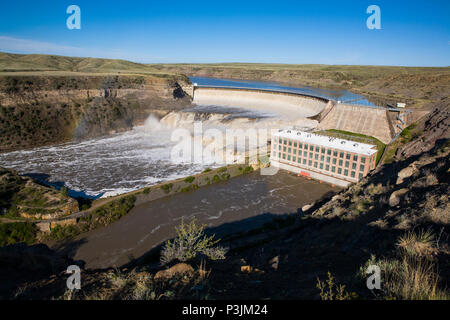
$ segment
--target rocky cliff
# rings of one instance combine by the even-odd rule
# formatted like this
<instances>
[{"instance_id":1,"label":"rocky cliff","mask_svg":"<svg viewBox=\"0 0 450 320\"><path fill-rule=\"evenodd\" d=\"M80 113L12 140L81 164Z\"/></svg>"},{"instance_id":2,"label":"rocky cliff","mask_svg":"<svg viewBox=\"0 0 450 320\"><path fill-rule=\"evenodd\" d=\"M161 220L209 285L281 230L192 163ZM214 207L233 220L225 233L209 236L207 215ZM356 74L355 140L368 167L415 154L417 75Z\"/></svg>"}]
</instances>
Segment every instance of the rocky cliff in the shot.
<instances>
[{"instance_id":1,"label":"rocky cliff","mask_svg":"<svg viewBox=\"0 0 450 320\"><path fill-rule=\"evenodd\" d=\"M183 108L191 103L191 97L185 93L184 88L189 92L189 80L183 76L121 75L44 75L12 75L0 76L0 152L4 151L15 150L79 139L84 139L131 129L134 125L142 123L152 113L163 115L172 110Z\"/></svg>"}]
</instances>

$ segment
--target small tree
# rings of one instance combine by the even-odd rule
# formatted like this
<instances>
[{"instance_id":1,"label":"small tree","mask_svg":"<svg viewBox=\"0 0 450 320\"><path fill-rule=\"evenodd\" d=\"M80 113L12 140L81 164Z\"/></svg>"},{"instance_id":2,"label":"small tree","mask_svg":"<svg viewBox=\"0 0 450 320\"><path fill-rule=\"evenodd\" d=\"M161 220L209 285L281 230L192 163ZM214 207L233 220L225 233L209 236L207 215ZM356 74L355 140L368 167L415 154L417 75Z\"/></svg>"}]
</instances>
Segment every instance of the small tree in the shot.
<instances>
[{"instance_id":1,"label":"small tree","mask_svg":"<svg viewBox=\"0 0 450 320\"><path fill-rule=\"evenodd\" d=\"M177 235L175 239L167 241L162 250L161 255L161 264L167 264L174 260L187 261L194 258L199 254L203 254L212 260L217 260L224 259L227 249L219 246L215 246L221 239L214 240L214 235L209 237L204 234L205 225L197 225L195 217L189 224L186 224L183 218L180 226L176 228Z\"/></svg>"}]
</instances>

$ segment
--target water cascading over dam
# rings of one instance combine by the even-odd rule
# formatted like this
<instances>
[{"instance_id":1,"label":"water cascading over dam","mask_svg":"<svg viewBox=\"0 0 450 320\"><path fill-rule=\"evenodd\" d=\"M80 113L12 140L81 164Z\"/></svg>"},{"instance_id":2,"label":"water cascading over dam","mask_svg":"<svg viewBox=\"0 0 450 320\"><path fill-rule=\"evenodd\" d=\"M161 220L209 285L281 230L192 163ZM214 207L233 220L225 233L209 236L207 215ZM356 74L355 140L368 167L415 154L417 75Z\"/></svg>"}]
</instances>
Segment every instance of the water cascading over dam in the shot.
<instances>
[{"instance_id":1,"label":"water cascading over dam","mask_svg":"<svg viewBox=\"0 0 450 320\"><path fill-rule=\"evenodd\" d=\"M326 99L294 93L260 89L228 88L213 87L195 87L193 91L193 108L171 112L160 121L165 125L172 128L192 126L193 121L202 121L205 126L225 129L230 128L238 128L242 129L253 128L273 129L299 127L306 129L312 129L318 126L318 121L312 118L319 114L331 102Z\"/></svg>"},{"instance_id":2,"label":"water cascading over dam","mask_svg":"<svg viewBox=\"0 0 450 320\"><path fill-rule=\"evenodd\" d=\"M220 87L193 87L193 106L179 111L174 111L163 117L160 121L165 127L174 129L183 128L191 131L191 137L202 143L203 147L213 150L215 154L233 153L237 158L244 159L246 155L254 154L258 148L265 148L270 138L271 130L277 130L281 128L300 128L304 130L310 130L316 128L319 122L311 117L315 117L331 102L327 99L295 93L258 89L249 89L230 87L226 88ZM196 122L201 122L203 132L201 135L195 134L193 129ZM244 140L251 137L258 140L247 148ZM235 145L230 137L234 135L241 140ZM217 129L226 134L221 138L217 138Z\"/></svg>"},{"instance_id":3,"label":"water cascading over dam","mask_svg":"<svg viewBox=\"0 0 450 320\"><path fill-rule=\"evenodd\" d=\"M328 102L327 99L309 96L304 96L299 94L255 89L223 88L211 87L199 87L194 90L193 103L201 105L219 105L224 106L239 107L266 112L276 113L283 118L292 120L296 118L305 118L312 117L320 113L325 107Z\"/></svg>"}]
</instances>

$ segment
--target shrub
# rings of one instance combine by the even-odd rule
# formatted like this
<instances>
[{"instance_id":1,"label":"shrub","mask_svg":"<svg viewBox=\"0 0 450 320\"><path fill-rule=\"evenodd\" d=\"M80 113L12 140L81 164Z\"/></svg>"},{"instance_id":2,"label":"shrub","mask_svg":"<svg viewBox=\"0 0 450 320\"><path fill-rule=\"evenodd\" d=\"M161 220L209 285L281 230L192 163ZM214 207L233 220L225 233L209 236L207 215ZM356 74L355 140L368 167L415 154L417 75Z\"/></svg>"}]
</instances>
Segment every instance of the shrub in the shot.
<instances>
[{"instance_id":1,"label":"shrub","mask_svg":"<svg viewBox=\"0 0 450 320\"><path fill-rule=\"evenodd\" d=\"M181 187L180 192L189 192L191 190L191 186L187 186L182 188Z\"/></svg>"},{"instance_id":2,"label":"shrub","mask_svg":"<svg viewBox=\"0 0 450 320\"><path fill-rule=\"evenodd\" d=\"M8 223L0 225L0 246L4 246L24 242L29 244L34 243L37 231L35 225L31 223Z\"/></svg>"},{"instance_id":3,"label":"shrub","mask_svg":"<svg viewBox=\"0 0 450 320\"><path fill-rule=\"evenodd\" d=\"M420 134L421 133L416 130L417 126L417 124L413 123L402 131L400 135L403 143L406 143L418 137Z\"/></svg>"},{"instance_id":4,"label":"shrub","mask_svg":"<svg viewBox=\"0 0 450 320\"><path fill-rule=\"evenodd\" d=\"M410 232L400 237L397 242L398 252L398 257L393 259L378 259L373 255L360 270L359 274L361 278L365 269L370 265L376 265L381 269L382 279L382 292L385 297L406 300L431 300L450 299L450 294L445 290L438 289L439 277L435 263L434 256L438 251L434 234L430 230L417 233Z\"/></svg>"},{"instance_id":5,"label":"shrub","mask_svg":"<svg viewBox=\"0 0 450 320\"><path fill-rule=\"evenodd\" d=\"M357 213L364 213L369 207L370 203L371 202L366 199L364 199L357 202L355 208Z\"/></svg>"},{"instance_id":6,"label":"shrub","mask_svg":"<svg viewBox=\"0 0 450 320\"><path fill-rule=\"evenodd\" d=\"M412 256L417 256L432 257L433 254L437 252L437 250L435 247L435 237L431 230L423 231L423 230L418 233L409 232L405 235L400 237L396 245L405 253Z\"/></svg>"},{"instance_id":7,"label":"shrub","mask_svg":"<svg viewBox=\"0 0 450 320\"><path fill-rule=\"evenodd\" d=\"M207 168L201 173L209 173L207 172L213 171L209 168Z\"/></svg>"},{"instance_id":8,"label":"shrub","mask_svg":"<svg viewBox=\"0 0 450 320\"><path fill-rule=\"evenodd\" d=\"M168 184L162 185L161 188L165 193L170 193L171 189L172 191L173 185L174 184L170 183Z\"/></svg>"},{"instance_id":9,"label":"shrub","mask_svg":"<svg viewBox=\"0 0 450 320\"><path fill-rule=\"evenodd\" d=\"M367 195L377 195L383 193L384 189L385 189L380 182L379 184L375 185L373 184L369 184L371 185L367 186L366 190L365 190Z\"/></svg>"},{"instance_id":10,"label":"shrub","mask_svg":"<svg viewBox=\"0 0 450 320\"><path fill-rule=\"evenodd\" d=\"M162 264L167 264L175 260L182 261L187 261L193 259L199 254L203 254L212 260L224 259L227 250L222 247L214 246L221 240L214 240L214 235L209 237L204 234L205 225L197 225L195 217L189 224L186 224L183 218L180 226L176 228L177 235L175 239L167 241L162 250L160 259Z\"/></svg>"},{"instance_id":11,"label":"shrub","mask_svg":"<svg viewBox=\"0 0 450 320\"><path fill-rule=\"evenodd\" d=\"M187 183L192 183L195 179L195 177L191 176L187 177L183 180Z\"/></svg>"},{"instance_id":12,"label":"shrub","mask_svg":"<svg viewBox=\"0 0 450 320\"><path fill-rule=\"evenodd\" d=\"M69 239L78 235L81 231L76 225L62 226L58 225L51 229L51 233L50 234L51 238L58 240L65 240Z\"/></svg>"},{"instance_id":13,"label":"shrub","mask_svg":"<svg viewBox=\"0 0 450 320\"><path fill-rule=\"evenodd\" d=\"M143 189L143 194L149 194L151 190L149 187L147 187Z\"/></svg>"},{"instance_id":14,"label":"shrub","mask_svg":"<svg viewBox=\"0 0 450 320\"><path fill-rule=\"evenodd\" d=\"M322 282L318 277L316 286L320 291L320 296L322 300L348 300L353 299L357 297L355 293L349 293L345 291L345 285L339 285L335 283L335 279L329 271L328 274L328 279Z\"/></svg>"},{"instance_id":15,"label":"shrub","mask_svg":"<svg viewBox=\"0 0 450 320\"><path fill-rule=\"evenodd\" d=\"M249 173L254 171L253 167L252 166L249 166L245 167L245 168L243 172L244 174Z\"/></svg>"},{"instance_id":16,"label":"shrub","mask_svg":"<svg viewBox=\"0 0 450 320\"><path fill-rule=\"evenodd\" d=\"M134 206L135 200L135 196L127 196L111 202L101 207L96 209L92 214L98 219L95 219L103 225L107 225L119 219L128 213Z\"/></svg>"}]
</instances>

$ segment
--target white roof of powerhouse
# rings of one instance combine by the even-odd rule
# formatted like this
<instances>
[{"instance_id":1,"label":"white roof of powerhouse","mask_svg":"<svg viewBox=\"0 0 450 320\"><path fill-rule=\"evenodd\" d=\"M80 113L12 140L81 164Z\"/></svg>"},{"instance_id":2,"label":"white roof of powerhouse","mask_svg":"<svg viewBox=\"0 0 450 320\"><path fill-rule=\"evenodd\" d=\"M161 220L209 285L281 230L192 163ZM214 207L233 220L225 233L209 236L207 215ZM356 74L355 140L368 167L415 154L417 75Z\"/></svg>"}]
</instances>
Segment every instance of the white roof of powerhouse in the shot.
<instances>
[{"instance_id":1,"label":"white roof of powerhouse","mask_svg":"<svg viewBox=\"0 0 450 320\"><path fill-rule=\"evenodd\" d=\"M281 130L273 134L273 136L278 137L287 138L303 142L332 148L354 153L363 154L368 156L372 155L377 152L376 146L358 142L320 135L314 134L312 133L294 130Z\"/></svg>"}]
</instances>

